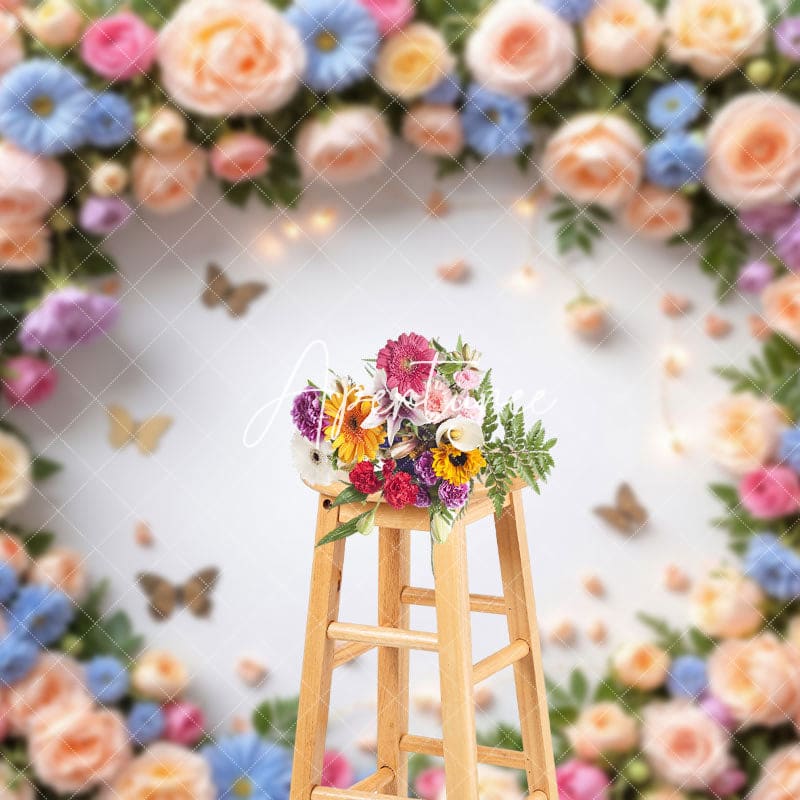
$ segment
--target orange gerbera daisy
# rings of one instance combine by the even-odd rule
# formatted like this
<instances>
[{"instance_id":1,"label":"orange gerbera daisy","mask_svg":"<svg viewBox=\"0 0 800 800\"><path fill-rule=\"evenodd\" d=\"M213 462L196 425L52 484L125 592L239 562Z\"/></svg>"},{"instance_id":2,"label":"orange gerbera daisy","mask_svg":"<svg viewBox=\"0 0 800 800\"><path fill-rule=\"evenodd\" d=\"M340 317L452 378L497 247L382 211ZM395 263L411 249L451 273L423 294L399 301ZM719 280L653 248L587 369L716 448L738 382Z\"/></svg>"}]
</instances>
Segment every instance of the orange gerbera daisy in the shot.
<instances>
[{"instance_id":1,"label":"orange gerbera daisy","mask_svg":"<svg viewBox=\"0 0 800 800\"><path fill-rule=\"evenodd\" d=\"M343 386L341 392L332 395L325 400L324 413L329 422L325 430L325 436L331 442L340 462L347 464L367 459L374 459L380 445L385 440L385 425L369 429L362 428L362 423L369 415L373 407L372 397L363 395L363 387Z\"/></svg>"}]
</instances>

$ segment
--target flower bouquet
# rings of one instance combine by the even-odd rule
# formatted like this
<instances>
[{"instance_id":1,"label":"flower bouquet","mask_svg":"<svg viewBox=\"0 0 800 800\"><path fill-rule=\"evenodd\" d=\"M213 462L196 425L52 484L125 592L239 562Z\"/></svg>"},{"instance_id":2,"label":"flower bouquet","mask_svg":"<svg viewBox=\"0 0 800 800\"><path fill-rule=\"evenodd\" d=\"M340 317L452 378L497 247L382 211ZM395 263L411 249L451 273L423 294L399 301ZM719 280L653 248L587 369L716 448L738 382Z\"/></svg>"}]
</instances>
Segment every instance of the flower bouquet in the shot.
<instances>
[{"instance_id":1,"label":"flower bouquet","mask_svg":"<svg viewBox=\"0 0 800 800\"><path fill-rule=\"evenodd\" d=\"M302 477L311 484L327 484L339 479L347 484L336 497L334 505L357 502L374 505L325 536L319 544L373 530L378 501L399 509L409 506L429 509L431 536L435 542L443 542L466 506L477 481L483 484L498 515L515 478L520 478L537 491L553 467L552 449L556 439L547 439L541 421L526 429L523 409L510 401L497 413L490 373L479 370L480 354L460 339L452 350L417 333L407 333L387 342L367 364L374 385L369 391L349 377L334 376L327 390L310 383L294 398L291 414L297 430L294 442L295 461Z\"/></svg>"}]
</instances>

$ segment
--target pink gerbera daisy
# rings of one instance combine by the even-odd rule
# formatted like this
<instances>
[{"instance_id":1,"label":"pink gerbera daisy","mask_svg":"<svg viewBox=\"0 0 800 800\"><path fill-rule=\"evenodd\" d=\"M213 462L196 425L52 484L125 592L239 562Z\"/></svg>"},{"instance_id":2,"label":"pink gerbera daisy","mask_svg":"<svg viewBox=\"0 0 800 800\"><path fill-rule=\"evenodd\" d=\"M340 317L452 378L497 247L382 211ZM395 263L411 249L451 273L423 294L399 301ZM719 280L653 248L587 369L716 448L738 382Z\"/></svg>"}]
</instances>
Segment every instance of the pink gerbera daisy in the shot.
<instances>
[{"instance_id":1,"label":"pink gerbera daisy","mask_svg":"<svg viewBox=\"0 0 800 800\"><path fill-rule=\"evenodd\" d=\"M404 395L410 392L423 395L434 365L435 351L425 337L414 333L400 335L397 340L389 340L377 355L376 367L385 371L388 388L397 390Z\"/></svg>"}]
</instances>

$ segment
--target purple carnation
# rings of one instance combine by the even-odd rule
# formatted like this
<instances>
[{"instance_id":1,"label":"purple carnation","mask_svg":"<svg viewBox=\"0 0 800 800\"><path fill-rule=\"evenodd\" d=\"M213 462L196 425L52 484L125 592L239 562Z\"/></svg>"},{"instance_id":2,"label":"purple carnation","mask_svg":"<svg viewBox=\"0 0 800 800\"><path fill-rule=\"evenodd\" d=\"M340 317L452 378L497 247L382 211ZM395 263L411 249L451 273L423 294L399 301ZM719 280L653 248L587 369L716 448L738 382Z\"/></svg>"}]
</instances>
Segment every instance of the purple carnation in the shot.
<instances>
[{"instance_id":1,"label":"purple carnation","mask_svg":"<svg viewBox=\"0 0 800 800\"><path fill-rule=\"evenodd\" d=\"M321 422L322 414L322 391L308 385L301 393L296 396L293 402L291 412L292 419L299 432L309 441L316 442L320 437L323 426Z\"/></svg>"},{"instance_id":2,"label":"purple carnation","mask_svg":"<svg viewBox=\"0 0 800 800\"><path fill-rule=\"evenodd\" d=\"M775 251L777 255L792 272L800 272L800 215L796 215L787 225L780 229L776 235L775 242Z\"/></svg>"},{"instance_id":3,"label":"purple carnation","mask_svg":"<svg viewBox=\"0 0 800 800\"><path fill-rule=\"evenodd\" d=\"M417 458L414 466L415 472L424 485L429 486L433 486L439 480L432 468L433 460L433 455L431 451L427 450Z\"/></svg>"},{"instance_id":4,"label":"purple carnation","mask_svg":"<svg viewBox=\"0 0 800 800\"><path fill-rule=\"evenodd\" d=\"M737 281L737 286L740 291L753 294L758 294L771 282L774 277L774 269L769 263L759 260L755 260L744 265L739 274Z\"/></svg>"},{"instance_id":5,"label":"purple carnation","mask_svg":"<svg viewBox=\"0 0 800 800\"><path fill-rule=\"evenodd\" d=\"M793 203L778 205L768 205L748 210L741 211L739 215L739 226L747 232L756 237L770 237L779 229L783 227L793 219L796 213L796 207Z\"/></svg>"},{"instance_id":6,"label":"purple carnation","mask_svg":"<svg viewBox=\"0 0 800 800\"><path fill-rule=\"evenodd\" d=\"M776 49L789 60L795 62L800 61L800 17L794 16L783 20L774 28L774 37Z\"/></svg>"},{"instance_id":7,"label":"purple carnation","mask_svg":"<svg viewBox=\"0 0 800 800\"><path fill-rule=\"evenodd\" d=\"M116 197L104 197L92 196L85 201L80 210L78 224L83 230L92 235L105 236L122 226L128 221L132 213L132 209L123 199Z\"/></svg>"},{"instance_id":8,"label":"purple carnation","mask_svg":"<svg viewBox=\"0 0 800 800\"><path fill-rule=\"evenodd\" d=\"M109 329L116 320L119 312L119 305L115 298L102 294L95 293L73 286L67 286L45 296L37 307L27 315L22 324L18 340L23 349L30 352L43 349L53 352L63 352L80 343L93 340Z\"/></svg>"},{"instance_id":9,"label":"purple carnation","mask_svg":"<svg viewBox=\"0 0 800 800\"><path fill-rule=\"evenodd\" d=\"M431 503L432 502L427 488L423 486L418 486L418 494L414 504L418 508L425 508L430 507Z\"/></svg>"},{"instance_id":10,"label":"purple carnation","mask_svg":"<svg viewBox=\"0 0 800 800\"><path fill-rule=\"evenodd\" d=\"M452 510L461 508L467 501L469 494L469 484L464 484L456 485L443 480L438 489L438 493L439 497L446 507Z\"/></svg>"}]
</instances>

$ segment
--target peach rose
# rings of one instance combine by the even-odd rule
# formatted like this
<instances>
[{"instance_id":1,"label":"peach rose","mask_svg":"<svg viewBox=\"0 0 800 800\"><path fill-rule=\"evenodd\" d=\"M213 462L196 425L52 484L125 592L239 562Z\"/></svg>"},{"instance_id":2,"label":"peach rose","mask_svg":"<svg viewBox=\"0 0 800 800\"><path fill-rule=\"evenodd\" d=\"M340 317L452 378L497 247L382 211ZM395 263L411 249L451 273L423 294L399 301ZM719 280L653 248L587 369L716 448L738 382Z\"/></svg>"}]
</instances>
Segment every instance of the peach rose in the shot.
<instances>
[{"instance_id":1,"label":"peach rose","mask_svg":"<svg viewBox=\"0 0 800 800\"><path fill-rule=\"evenodd\" d=\"M596 760L607 754L619 754L628 752L637 746L639 737L637 720L625 712L621 706L613 702L600 702L584 709L574 724L567 731L569 740L576 755L583 760Z\"/></svg>"},{"instance_id":2,"label":"peach rose","mask_svg":"<svg viewBox=\"0 0 800 800\"><path fill-rule=\"evenodd\" d=\"M101 163L92 170L89 181L90 188L94 194L104 197L119 195L126 189L130 178L127 168L121 163L114 161L107 161Z\"/></svg>"},{"instance_id":3,"label":"peach rose","mask_svg":"<svg viewBox=\"0 0 800 800\"><path fill-rule=\"evenodd\" d=\"M556 89L574 69L577 46L572 27L546 7L532 0L500 0L488 6L486 11L478 19L477 26L468 39L465 56L468 67L478 82L495 91L514 96L544 95Z\"/></svg>"},{"instance_id":4,"label":"peach rose","mask_svg":"<svg viewBox=\"0 0 800 800\"><path fill-rule=\"evenodd\" d=\"M761 297L765 318L769 326L796 343L800 343L800 275L790 274L775 281L766 287Z\"/></svg>"},{"instance_id":5,"label":"peach rose","mask_svg":"<svg viewBox=\"0 0 800 800\"><path fill-rule=\"evenodd\" d=\"M135 758L110 785L100 794L100 800L215 800L217 793L212 780L209 766L200 755L177 745L166 743L157 743Z\"/></svg>"},{"instance_id":6,"label":"peach rose","mask_svg":"<svg viewBox=\"0 0 800 800\"><path fill-rule=\"evenodd\" d=\"M749 636L759 630L764 621L763 610L766 600L764 594L756 583L734 568L722 566L714 570L696 584L690 596L689 616L693 625L708 636L716 638L736 638Z\"/></svg>"},{"instance_id":7,"label":"peach rose","mask_svg":"<svg viewBox=\"0 0 800 800\"><path fill-rule=\"evenodd\" d=\"M16 436L4 430L0 430L0 518L4 517L27 499L32 489L31 462L30 454L24 443Z\"/></svg>"},{"instance_id":8,"label":"peach rose","mask_svg":"<svg viewBox=\"0 0 800 800\"><path fill-rule=\"evenodd\" d=\"M43 223L35 219L27 222L13 223L6 223L0 226L0 271L31 271L46 263L51 255L50 229Z\"/></svg>"},{"instance_id":9,"label":"peach rose","mask_svg":"<svg viewBox=\"0 0 800 800\"><path fill-rule=\"evenodd\" d=\"M186 0L159 34L159 60L163 87L179 106L205 116L228 115L250 115L273 112L285 105L297 90L306 62L306 54L298 33L275 8L261 0Z\"/></svg>"},{"instance_id":10,"label":"peach rose","mask_svg":"<svg viewBox=\"0 0 800 800\"><path fill-rule=\"evenodd\" d=\"M621 221L631 231L646 238L662 241L687 232L691 225L691 204L686 196L649 184L643 184L623 208L621 214Z\"/></svg>"},{"instance_id":11,"label":"peach rose","mask_svg":"<svg viewBox=\"0 0 800 800\"><path fill-rule=\"evenodd\" d=\"M773 633L762 633L751 639L725 641L713 652L708 662L710 692L723 703L743 726L759 725L775 727L795 718L800 711L800 652L781 641Z\"/></svg>"},{"instance_id":12,"label":"peach rose","mask_svg":"<svg viewBox=\"0 0 800 800\"><path fill-rule=\"evenodd\" d=\"M30 566L30 558L21 540L13 534L0 530L0 559L10 565L19 576L25 575Z\"/></svg>"},{"instance_id":13,"label":"peach rose","mask_svg":"<svg viewBox=\"0 0 800 800\"><path fill-rule=\"evenodd\" d=\"M674 701L652 704L645 707L642 713L642 752L658 777L667 782L689 789L705 789L733 763L729 752L730 738L728 732L712 719L699 707L683 700Z\"/></svg>"},{"instance_id":14,"label":"peach rose","mask_svg":"<svg viewBox=\"0 0 800 800\"><path fill-rule=\"evenodd\" d=\"M601 300L585 295L580 295L565 306L565 319L568 330L588 340L598 341L606 335L609 327L609 321L608 305Z\"/></svg>"},{"instance_id":15,"label":"peach rose","mask_svg":"<svg viewBox=\"0 0 800 800\"><path fill-rule=\"evenodd\" d=\"M454 157L462 150L464 138L460 115L453 107L445 105L419 104L408 110L403 120L402 133L405 140L426 154Z\"/></svg>"},{"instance_id":16,"label":"peach rose","mask_svg":"<svg viewBox=\"0 0 800 800\"><path fill-rule=\"evenodd\" d=\"M35 800L36 793L32 784L25 778L23 774L16 771L6 760L0 761L0 800Z\"/></svg>"},{"instance_id":17,"label":"peach rose","mask_svg":"<svg viewBox=\"0 0 800 800\"><path fill-rule=\"evenodd\" d=\"M40 658L35 667L24 679L8 689L7 694L9 726L16 734L23 734L42 712L54 705L58 705L65 702L83 700L87 703L91 702L82 677L82 670L78 662L67 656L46 651Z\"/></svg>"},{"instance_id":18,"label":"peach rose","mask_svg":"<svg viewBox=\"0 0 800 800\"><path fill-rule=\"evenodd\" d=\"M85 560L80 553L61 547L53 547L35 561L30 577L31 582L59 589L78 603L85 597L88 588L88 578L85 567Z\"/></svg>"},{"instance_id":19,"label":"peach rose","mask_svg":"<svg viewBox=\"0 0 800 800\"><path fill-rule=\"evenodd\" d=\"M79 39L84 26L85 19L83 15L70 0L44 0L34 9L23 9L21 13L22 21L32 36L48 47L68 47L76 43Z\"/></svg>"},{"instance_id":20,"label":"peach rose","mask_svg":"<svg viewBox=\"0 0 800 800\"><path fill-rule=\"evenodd\" d=\"M786 416L780 408L768 400L748 393L739 393L716 404L711 413L710 452L715 462L736 474L743 474L766 464L775 454L783 429L788 426Z\"/></svg>"},{"instance_id":21,"label":"peach rose","mask_svg":"<svg viewBox=\"0 0 800 800\"><path fill-rule=\"evenodd\" d=\"M31 723L28 732L29 755L34 772L40 781L57 792L65 794L79 793L112 782L130 760L132 756L129 737L123 718L118 713L104 709L96 709L83 698L53 705L41 711Z\"/></svg>"},{"instance_id":22,"label":"peach rose","mask_svg":"<svg viewBox=\"0 0 800 800\"><path fill-rule=\"evenodd\" d=\"M582 23L584 54L585 61L596 71L618 77L628 76L645 70L653 61L658 51L663 33L663 23L660 16L650 3L640 0L601 0L592 9Z\"/></svg>"},{"instance_id":23,"label":"peach rose","mask_svg":"<svg viewBox=\"0 0 800 800\"><path fill-rule=\"evenodd\" d=\"M207 159L205 151L193 144L187 142L175 151L167 154L156 155L141 151L134 157L132 164L132 177L134 194L139 202L146 208L161 213L169 213L185 207L193 202L196 191L206 172Z\"/></svg>"},{"instance_id":24,"label":"peach rose","mask_svg":"<svg viewBox=\"0 0 800 800\"><path fill-rule=\"evenodd\" d=\"M8 142L0 142L0 225L31 223L49 213L54 206L61 202L66 191L67 181L66 171L58 160L46 157L33 155L16 147Z\"/></svg>"},{"instance_id":25,"label":"peach rose","mask_svg":"<svg viewBox=\"0 0 800 800\"><path fill-rule=\"evenodd\" d=\"M24 46L16 17L9 13L0 10L0 76L19 63L24 59ZM0 175L2 175L2 169L0 169Z\"/></svg>"},{"instance_id":26,"label":"peach rose","mask_svg":"<svg viewBox=\"0 0 800 800\"><path fill-rule=\"evenodd\" d=\"M643 141L633 126L620 116L612 114L586 113L577 116L562 125L549 140L544 151L542 170L552 188L581 204L593 203L609 208L620 206L634 195L641 181L643 166Z\"/></svg>"},{"instance_id":27,"label":"peach rose","mask_svg":"<svg viewBox=\"0 0 800 800\"><path fill-rule=\"evenodd\" d=\"M224 135L216 142L211 152L210 159L212 173L218 177L233 183L245 180L251 180L267 173L273 148L270 142L259 136L245 132L235 132Z\"/></svg>"},{"instance_id":28,"label":"peach rose","mask_svg":"<svg viewBox=\"0 0 800 800\"><path fill-rule=\"evenodd\" d=\"M762 51L766 40L767 20L765 7L761 0L670 0L665 13L667 32L666 53L673 62L687 64L700 76L713 79L731 72L745 59Z\"/></svg>"},{"instance_id":29,"label":"peach rose","mask_svg":"<svg viewBox=\"0 0 800 800\"><path fill-rule=\"evenodd\" d=\"M455 60L439 30L428 24L419 22L412 24L388 37L384 42L378 55L374 71L376 80L388 92L406 100L412 100L435 86L455 69Z\"/></svg>"},{"instance_id":30,"label":"peach rose","mask_svg":"<svg viewBox=\"0 0 800 800\"><path fill-rule=\"evenodd\" d=\"M131 681L133 688L138 692L149 699L164 702L175 700L185 691L189 681L189 674L185 665L170 652L159 650L152 650L143 654L137 661L133 669Z\"/></svg>"},{"instance_id":31,"label":"peach rose","mask_svg":"<svg viewBox=\"0 0 800 800\"><path fill-rule=\"evenodd\" d=\"M706 133L708 160L703 178L710 191L727 204L742 209L751 209L795 199L800 193L800 106L779 94L764 92L751 92L739 96L729 102L716 113Z\"/></svg>"},{"instance_id":32,"label":"peach rose","mask_svg":"<svg viewBox=\"0 0 800 800\"><path fill-rule=\"evenodd\" d=\"M186 144L187 128L187 122L184 116L177 110L168 106L163 106L155 111L150 118L137 133L137 139L141 147L157 155L163 155L173 153Z\"/></svg>"},{"instance_id":33,"label":"peach rose","mask_svg":"<svg viewBox=\"0 0 800 800\"><path fill-rule=\"evenodd\" d=\"M788 800L792 798L800 797L800 745L793 744L778 750L767 759L762 766L762 775L752 791L748 796L749 800Z\"/></svg>"},{"instance_id":34,"label":"peach rose","mask_svg":"<svg viewBox=\"0 0 800 800\"><path fill-rule=\"evenodd\" d=\"M669 657L665 651L653 644L647 643L633 643L623 647L615 653L612 659L612 665L615 675L625 686L642 689L647 691L655 689L663 685L667 678L670 662Z\"/></svg>"},{"instance_id":35,"label":"peach rose","mask_svg":"<svg viewBox=\"0 0 800 800\"><path fill-rule=\"evenodd\" d=\"M296 143L296 150L302 168L307 177L318 175L333 184L344 184L365 178L379 171L389 156L391 144L391 136L385 120L377 111L368 106L352 106L325 116L312 118L302 125Z\"/></svg>"}]
</instances>

